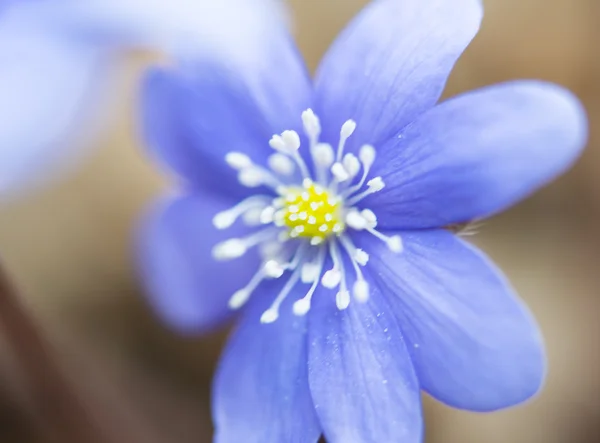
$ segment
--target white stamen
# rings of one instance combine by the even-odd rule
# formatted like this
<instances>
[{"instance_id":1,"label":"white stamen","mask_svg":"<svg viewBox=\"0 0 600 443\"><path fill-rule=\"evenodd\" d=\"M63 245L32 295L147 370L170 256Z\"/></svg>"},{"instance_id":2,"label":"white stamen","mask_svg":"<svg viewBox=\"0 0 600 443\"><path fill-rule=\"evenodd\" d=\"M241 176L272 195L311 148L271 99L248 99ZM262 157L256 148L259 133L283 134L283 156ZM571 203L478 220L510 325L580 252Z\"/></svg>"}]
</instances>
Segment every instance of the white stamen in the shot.
<instances>
[{"instance_id":1,"label":"white stamen","mask_svg":"<svg viewBox=\"0 0 600 443\"><path fill-rule=\"evenodd\" d=\"M270 147L277 151L284 153L288 153L286 148L286 144L282 137L282 136L275 134L277 135L273 135L269 142Z\"/></svg>"},{"instance_id":2,"label":"white stamen","mask_svg":"<svg viewBox=\"0 0 600 443\"><path fill-rule=\"evenodd\" d=\"M350 294L348 290L340 290L336 295L336 305L339 310L343 310L347 309L350 303Z\"/></svg>"},{"instance_id":3,"label":"white stamen","mask_svg":"<svg viewBox=\"0 0 600 443\"><path fill-rule=\"evenodd\" d=\"M272 206L268 206L261 211L260 220L262 224L268 224L273 222L275 217L276 209Z\"/></svg>"},{"instance_id":4,"label":"white stamen","mask_svg":"<svg viewBox=\"0 0 600 443\"><path fill-rule=\"evenodd\" d=\"M360 149L359 154L359 158L363 165L364 169L369 169L373 164L376 157L376 151L374 147L370 145L363 145Z\"/></svg>"},{"instance_id":5,"label":"white stamen","mask_svg":"<svg viewBox=\"0 0 600 443\"><path fill-rule=\"evenodd\" d=\"M385 187L385 183L381 177L376 177L372 179L367 183L368 188L362 192L353 196L347 200L346 205L352 206L364 199L366 197L374 193L381 191Z\"/></svg>"},{"instance_id":6,"label":"white stamen","mask_svg":"<svg viewBox=\"0 0 600 443\"><path fill-rule=\"evenodd\" d=\"M319 283L319 276L322 270L325 258L326 248L320 248L317 259L314 263L309 264L314 268L309 273L306 277L311 277L312 284L306 295L301 299L295 302L293 306L293 311L295 315L301 316L306 314L310 310L312 297ZM309 281L305 281L305 277L303 274L302 279L305 284ZM302 272L304 275L304 268Z\"/></svg>"},{"instance_id":7,"label":"white stamen","mask_svg":"<svg viewBox=\"0 0 600 443\"><path fill-rule=\"evenodd\" d=\"M236 170L240 170L254 166L251 160L247 155L237 152L230 152L226 154L225 159L229 166Z\"/></svg>"},{"instance_id":8,"label":"white stamen","mask_svg":"<svg viewBox=\"0 0 600 443\"><path fill-rule=\"evenodd\" d=\"M284 176L288 176L294 173L295 167L294 162L287 156L281 153L276 153L271 155L268 159L268 163L270 168L277 173Z\"/></svg>"},{"instance_id":9,"label":"white stamen","mask_svg":"<svg viewBox=\"0 0 600 443\"><path fill-rule=\"evenodd\" d=\"M370 226L375 227L377 224L377 218L373 211L369 209L365 209L361 211L361 216L365 219Z\"/></svg>"},{"instance_id":10,"label":"white stamen","mask_svg":"<svg viewBox=\"0 0 600 443\"><path fill-rule=\"evenodd\" d=\"M263 209L258 207L256 207L248 210L241 216L245 224L249 226L257 226L261 224L261 216Z\"/></svg>"},{"instance_id":11,"label":"white stamen","mask_svg":"<svg viewBox=\"0 0 600 443\"><path fill-rule=\"evenodd\" d=\"M340 139L336 159L338 162L342 160L343 152L347 139L353 134L356 128L356 123L352 120L347 120L342 126L340 133Z\"/></svg>"},{"instance_id":12,"label":"white stamen","mask_svg":"<svg viewBox=\"0 0 600 443\"><path fill-rule=\"evenodd\" d=\"M359 265L364 266L368 263L369 259L369 255L364 250L360 249L356 249L354 253L354 257L353 257Z\"/></svg>"},{"instance_id":13,"label":"white stamen","mask_svg":"<svg viewBox=\"0 0 600 443\"><path fill-rule=\"evenodd\" d=\"M212 254L215 259L225 261L225 260L234 259L243 256L246 252L248 248L244 239L237 239L233 238L225 241L214 246L212 250Z\"/></svg>"},{"instance_id":14,"label":"white stamen","mask_svg":"<svg viewBox=\"0 0 600 443\"><path fill-rule=\"evenodd\" d=\"M321 282L323 286L329 289L332 289L338 286L340 283L342 276L339 270L334 268L325 272L322 277Z\"/></svg>"},{"instance_id":15,"label":"white stamen","mask_svg":"<svg viewBox=\"0 0 600 443\"><path fill-rule=\"evenodd\" d=\"M310 310L311 304L311 300L304 298L297 300L293 305L293 310L294 314L298 316L302 316L306 314Z\"/></svg>"},{"instance_id":16,"label":"white stamen","mask_svg":"<svg viewBox=\"0 0 600 443\"><path fill-rule=\"evenodd\" d=\"M385 187L385 183L381 177L375 177L367 182L367 186L368 186L371 192L377 192L381 190Z\"/></svg>"},{"instance_id":17,"label":"white stamen","mask_svg":"<svg viewBox=\"0 0 600 443\"><path fill-rule=\"evenodd\" d=\"M328 144L324 143L318 143L312 150L312 154L314 161L316 165L325 168L329 168L334 162L334 154L332 146Z\"/></svg>"},{"instance_id":18,"label":"white stamen","mask_svg":"<svg viewBox=\"0 0 600 443\"><path fill-rule=\"evenodd\" d=\"M232 295L228 303L229 307L232 309L238 309L245 304L251 295L251 291L250 291L245 288L237 291Z\"/></svg>"},{"instance_id":19,"label":"white stamen","mask_svg":"<svg viewBox=\"0 0 600 443\"><path fill-rule=\"evenodd\" d=\"M316 143L320 135L321 131L321 127L319 119L315 114L312 109L306 109L302 114L302 120L305 132L309 138L312 147Z\"/></svg>"},{"instance_id":20,"label":"white stamen","mask_svg":"<svg viewBox=\"0 0 600 443\"><path fill-rule=\"evenodd\" d=\"M342 164L338 162L337 162L333 164L331 168L331 172L334 176L337 181L341 183L349 179L350 175L346 170Z\"/></svg>"},{"instance_id":21,"label":"white stamen","mask_svg":"<svg viewBox=\"0 0 600 443\"><path fill-rule=\"evenodd\" d=\"M285 144L287 150L291 153L296 152L300 148L301 144L300 138L297 132L292 130L286 130L280 135Z\"/></svg>"},{"instance_id":22,"label":"white stamen","mask_svg":"<svg viewBox=\"0 0 600 443\"><path fill-rule=\"evenodd\" d=\"M362 214L355 209L351 209L346 215L345 220L347 225L356 230L362 230L366 229L368 225L367 221Z\"/></svg>"},{"instance_id":23,"label":"white stamen","mask_svg":"<svg viewBox=\"0 0 600 443\"><path fill-rule=\"evenodd\" d=\"M276 279L281 277L285 271L285 267L275 260L268 260L264 266L264 271L266 276Z\"/></svg>"},{"instance_id":24,"label":"white stamen","mask_svg":"<svg viewBox=\"0 0 600 443\"><path fill-rule=\"evenodd\" d=\"M403 243L402 238L398 235L391 236L387 236L372 228L367 228L367 231L373 235L386 243L388 247L392 252L399 253L403 251Z\"/></svg>"},{"instance_id":25,"label":"white stamen","mask_svg":"<svg viewBox=\"0 0 600 443\"><path fill-rule=\"evenodd\" d=\"M350 153L344 156L343 161L343 165L345 170L352 179L357 175L360 170L360 163L357 157Z\"/></svg>"},{"instance_id":26,"label":"white stamen","mask_svg":"<svg viewBox=\"0 0 600 443\"><path fill-rule=\"evenodd\" d=\"M300 271L298 267L294 272L284 286L281 291L276 298L270 308L265 311L262 315L260 319L261 323L271 323L275 321L279 316L279 307L283 301L287 296L297 282L300 276Z\"/></svg>"},{"instance_id":27,"label":"white stamen","mask_svg":"<svg viewBox=\"0 0 600 443\"><path fill-rule=\"evenodd\" d=\"M224 211L217 214L213 218L213 226L219 230L223 230L228 228L234 224L238 216L236 213L228 210L229 211Z\"/></svg>"},{"instance_id":28,"label":"white stamen","mask_svg":"<svg viewBox=\"0 0 600 443\"><path fill-rule=\"evenodd\" d=\"M303 264L301 274L301 281L306 284L314 282L319 276L321 270L317 264L309 262Z\"/></svg>"},{"instance_id":29,"label":"white stamen","mask_svg":"<svg viewBox=\"0 0 600 443\"><path fill-rule=\"evenodd\" d=\"M265 176L263 172L260 168L254 167L248 167L239 171L238 178L239 182L244 186L252 188L260 186L265 184Z\"/></svg>"},{"instance_id":30,"label":"white stamen","mask_svg":"<svg viewBox=\"0 0 600 443\"><path fill-rule=\"evenodd\" d=\"M399 253L403 251L403 244L402 240L400 236L393 236L388 238L387 243L388 247L392 252Z\"/></svg>"},{"instance_id":31,"label":"white stamen","mask_svg":"<svg viewBox=\"0 0 600 443\"><path fill-rule=\"evenodd\" d=\"M353 288L353 292L354 298L358 301L363 303L367 301L370 295L370 291L369 284L364 280L360 279L355 281Z\"/></svg>"}]
</instances>

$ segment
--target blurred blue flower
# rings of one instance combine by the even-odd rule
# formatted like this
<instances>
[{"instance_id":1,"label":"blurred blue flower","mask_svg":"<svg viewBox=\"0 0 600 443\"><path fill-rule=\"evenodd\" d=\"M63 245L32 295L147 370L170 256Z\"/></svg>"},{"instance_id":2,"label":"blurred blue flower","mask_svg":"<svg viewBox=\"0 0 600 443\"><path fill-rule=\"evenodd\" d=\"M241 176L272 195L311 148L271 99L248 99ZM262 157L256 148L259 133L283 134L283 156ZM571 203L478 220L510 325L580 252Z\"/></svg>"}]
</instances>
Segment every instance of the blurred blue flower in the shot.
<instances>
[{"instance_id":1,"label":"blurred blue flower","mask_svg":"<svg viewBox=\"0 0 600 443\"><path fill-rule=\"evenodd\" d=\"M99 118L113 79L116 57L124 49L138 48L153 49L176 55L200 48L225 51L245 51L252 54L254 39L278 12L278 7L269 4L270 0L128 0L37 0L33 1L0 1L0 160L0 200L44 179L48 172L81 154L82 144L90 144L103 119Z\"/></svg>"},{"instance_id":2,"label":"blurred blue flower","mask_svg":"<svg viewBox=\"0 0 600 443\"><path fill-rule=\"evenodd\" d=\"M183 60L178 68L151 70L143 86L145 135L153 154L183 179L184 195L165 199L153 211L142 231L140 256L142 273L155 309L171 325L187 333L211 328L244 305L242 320L226 348L215 380L213 409L217 442L316 442L322 432L329 442L420 442L422 437L421 389L450 406L475 411L491 411L520 403L539 391L545 372L545 357L538 327L499 270L479 251L444 227L493 215L526 196L570 167L586 142L586 117L577 99L560 87L536 81L517 81L486 88L437 104L454 63L478 31L483 10L478 0L380 0L371 3L336 40L312 81L283 27L273 25L263 51L255 58L201 57Z\"/></svg>"}]
</instances>

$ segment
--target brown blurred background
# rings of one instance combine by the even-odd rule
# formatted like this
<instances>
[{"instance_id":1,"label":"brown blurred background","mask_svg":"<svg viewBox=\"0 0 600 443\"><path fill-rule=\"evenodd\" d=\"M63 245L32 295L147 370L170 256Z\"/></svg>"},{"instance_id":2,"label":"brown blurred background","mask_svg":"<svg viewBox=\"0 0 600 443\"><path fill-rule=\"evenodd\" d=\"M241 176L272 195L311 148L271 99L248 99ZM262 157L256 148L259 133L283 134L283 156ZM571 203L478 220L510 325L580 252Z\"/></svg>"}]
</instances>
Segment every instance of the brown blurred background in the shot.
<instances>
[{"instance_id":1,"label":"brown blurred background","mask_svg":"<svg viewBox=\"0 0 600 443\"><path fill-rule=\"evenodd\" d=\"M457 66L448 86L447 96L511 78L537 78L557 82L573 90L585 102L591 121L591 138L587 152L577 166L564 178L505 214L485 223L474 238L503 268L539 320L547 340L550 368L546 389L536 400L515 409L489 415L477 415L452 410L426 400L427 443L592 443L600 440L600 273L597 267L600 257L600 184L597 180L600 169L600 3L596 0L485 0L486 14L482 31ZM121 81L115 86L114 122L91 161L66 179L16 203L0 207L0 248L5 263L26 296L26 302L60 346L61 353L67 358L88 366L109 380L127 400L128 407L155 423L171 442L210 442L209 390L212 371L227 332L192 340L178 337L163 328L144 305L134 271L131 234L144 206L160 193L166 182L144 155L136 139L134 113L137 80L148 57L137 56L123 62ZM366 0L296 0L292 2L299 44L312 70L340 28L365 4ZM18 377L0 338L0 403L0 443L34 442L31 426L13 399L19 398Z\"/></svg>"}]
</instances>

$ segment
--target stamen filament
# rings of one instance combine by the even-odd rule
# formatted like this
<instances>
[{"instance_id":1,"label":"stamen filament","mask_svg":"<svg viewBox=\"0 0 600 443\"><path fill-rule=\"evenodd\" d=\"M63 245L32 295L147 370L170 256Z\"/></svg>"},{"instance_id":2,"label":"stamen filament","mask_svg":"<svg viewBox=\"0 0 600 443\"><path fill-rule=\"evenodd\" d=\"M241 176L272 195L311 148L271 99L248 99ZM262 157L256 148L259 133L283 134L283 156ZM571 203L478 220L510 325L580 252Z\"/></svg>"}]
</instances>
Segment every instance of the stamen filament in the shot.
<instances>
[{"instance_id":1,"label":"stamen filament","mask_svg":"<svg viewBox=\"0 0 600 443\"><path fill-rule=\"evenodd\" d=\"M276 321L279 316L279 309L281 304L298 281L301 273L300 268L296 268L293 273L272 304L262 315L260 319L261 323L266 324Z\"/></svg>"}]
</instances>

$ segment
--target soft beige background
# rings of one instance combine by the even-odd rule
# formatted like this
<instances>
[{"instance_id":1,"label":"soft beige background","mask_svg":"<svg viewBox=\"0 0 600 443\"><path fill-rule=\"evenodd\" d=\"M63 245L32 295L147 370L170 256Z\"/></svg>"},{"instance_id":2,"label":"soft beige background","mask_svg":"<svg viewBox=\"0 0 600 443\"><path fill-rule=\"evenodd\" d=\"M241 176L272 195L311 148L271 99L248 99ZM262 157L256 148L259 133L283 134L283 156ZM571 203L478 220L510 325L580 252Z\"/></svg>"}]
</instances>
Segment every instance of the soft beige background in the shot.
<instances>
[{"instance_id":1,"label":"soft beige background","mask_svg":"<svg viewBox=\"0 0 600 443\"><path fill-rule=\"evenodd\" d=\"M593 123L589 151L571 173L530 200L482 226L475 240L502 266L538 318L546 336L550 365L547 387L539 397L525 406L494 414L478 415L453 411L431 401L426 402L428 443L583 443L600 441L600 307L598 262L600 257L600 184L597 180L600 168L600 3L596 0L487 0L482 32L459 63L448 85L448 95L496 82L516 78L539 78L563 84L582 97ZM86 359L93 358L143 413L161 425L173 441L210 441L208 394L211 372L226 333L192 340L174 336L159 325L143 303L135 277L131 235L143 208L167 183L145 157L136 139L134 114L136 94L135 85L147 56L138 56L123 64L121 80L114 92L117 98L111 128L97 143L102 147L86 165L59 183L16 203L0 207L0 248L4 260L25 293L28 303L69 352ZM293 0L299 42L312 70L337 32L366 1L362 0ZM0 441L26 442L28 425L9 407L4 415L0 399Z\"/></svg>"}]
</instances>

